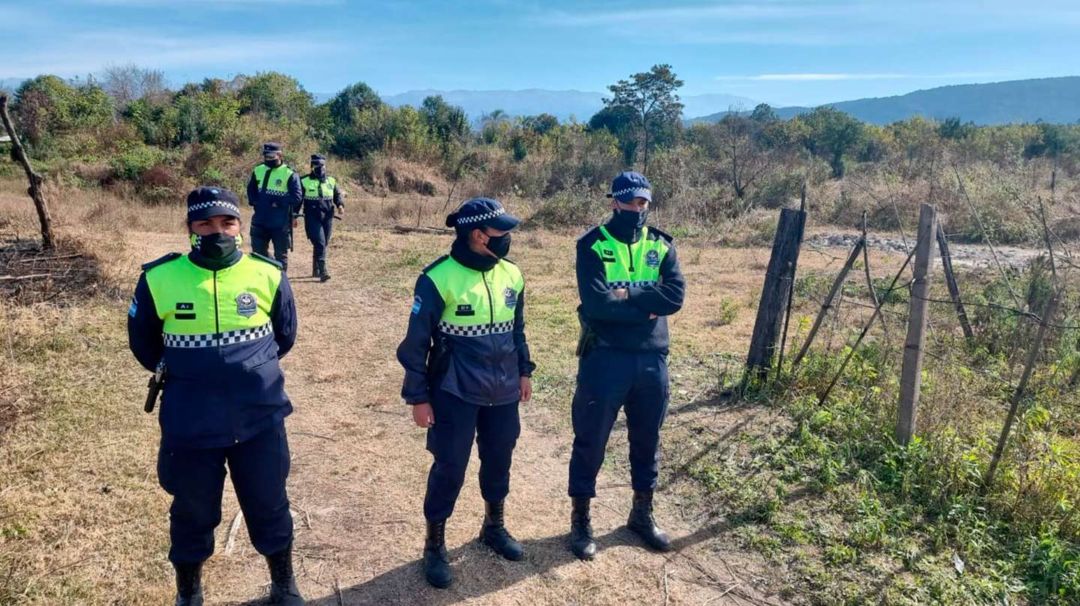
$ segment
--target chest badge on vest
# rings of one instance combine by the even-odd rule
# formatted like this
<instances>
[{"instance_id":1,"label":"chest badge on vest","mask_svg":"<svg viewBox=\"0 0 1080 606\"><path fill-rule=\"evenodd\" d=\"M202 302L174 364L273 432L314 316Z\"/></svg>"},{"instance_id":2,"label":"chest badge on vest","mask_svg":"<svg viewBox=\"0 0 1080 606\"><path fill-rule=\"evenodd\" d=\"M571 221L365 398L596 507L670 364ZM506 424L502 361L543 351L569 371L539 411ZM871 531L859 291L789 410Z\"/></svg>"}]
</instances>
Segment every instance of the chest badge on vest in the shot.
<instances>
[{"instance_id":1,"label":"chest badge on vest","mask_svg":"<svg viewBox=\"0 0 1080 606\"><path fill-rule=\"evenodd\" d=\"M474 316L476 312L470 304L458 304L456 311L456 316Z\"/></svg>"},{"instance_id":2,"label":"chest badge on vest","mask_svg":"<svg viewBox=\"0 0 1080 606\"><path fill-rule=\"evenodd\" d=\"M278 186L282 185L282 179L278 178L280 179L275 179L275 185Z\"/></svg>"},{"instance_id":3,"label":"chest badge on vest","mask_svg":"<svg viewBox=\"0 0 1080 606\"><path fill-rule=\"evenodd\" d=\"M514 289L507 287L504 291L504 297L506 306L511 309L516 307L518 300L518 294Z\"/></svg>"},{"instance_id":4,"label":"chest badge on vest","mask_svg":"<svg viewBox=\"0 0 1080 606\"><path fill-rule=\"evenodd\" d=\"M613 250L607 249L602 249L602 261L606 263L616 263L615 254Z\"/></svg>"},{"instance_id":5,"label":"chest badge on vest","mask_svg":"<svg viewBox=\"0 0 1080 606\"><path fill-rule=\"evenodd\" d=\"M646 255L646 264L650 267L655 268L659 267L660 263L659 254L656 250L649 250Z\"/></svg>"},{"instance_id":6,"label":"chest badge on vest","mask_svg":"<svg viewBox=\"0 0 1080 606\"><path fill-rule=\"evenodd\" d=\"M253 316L257 310L257 298L252 294L247 292L243 292L236 297L237 308L237 312L240 316L249 317Z\"/></svg>"}]
</instances>

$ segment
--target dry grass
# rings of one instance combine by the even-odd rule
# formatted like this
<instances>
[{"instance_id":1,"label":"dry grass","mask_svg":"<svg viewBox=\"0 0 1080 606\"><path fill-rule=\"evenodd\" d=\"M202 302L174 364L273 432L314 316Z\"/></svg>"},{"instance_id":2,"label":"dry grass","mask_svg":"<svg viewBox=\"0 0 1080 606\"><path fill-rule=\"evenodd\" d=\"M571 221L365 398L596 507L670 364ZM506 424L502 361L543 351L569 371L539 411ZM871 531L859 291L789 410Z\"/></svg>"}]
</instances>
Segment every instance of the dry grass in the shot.
<instances>
[{"instance_id":1,"label":"dry grass","mask_svg":"<svg viewBox=\"0 0 1080 606\"><path fill-rule=\"evenodd\" d=\"M423 433L410 425L398 395L401 371L392 353L403 332L415 274L449 245L446 236L390 233L391 208L420 213L423 225L440 225L444 200L433 198L354 198L330 249L333 281L326 285L293 275L302 320L297 348L283 361L296 411L289 421L293 463L290 490L296 522L299 584L315 604L457 603L567 603L776 604L782 600L767 597L770 575L761 556L736 548L735 529L711 524L724 511L711 511L682 476L685 462L756 424L777 422L758 411L718 407L712 398L724 373L737 368L746 350L768 250L760 248L722 249L705 237L680 241L680 253L690 285L686 308L672 319L672 416L665 434L664 490L658 515L673 532L681 551L667 558L646 552L622 529L630 498L622 425L614 434L600 485L595 521L602 551L593 564L576 563L562 545L568 517L564 485L570 445L569 404L575 378L576 294L572 276L574 234L523 231L512 254L527 276L528 335L538 364L534 401L523 407L523 432L516 454L509 513L510 527L530 552L523 564L502 562L474 544L483 506L471 473L447 533L458 582L449 592L426 587L415 563L422 541L421 507L427 464ZM167 563L167 498L155 478L156 423L140 412L145 376L127 352L123 325L126 297L96 295L73 305L4 306L0 311L0 400L21 417L0 443L0 603L164 603L172 584ZM177 208L138 208L97 193L55 195L54 211L60 233L98 253L101 282L128 292L138 272L138 263L184 246ZM223 554L224 534L239 507L227 487L218 549L205 574L211 603L240 603L265 592L265 568L241 529L234 552ZM0 236L25 238L34 231L31 207L8 182L0 192ZM832 272L843 261L808 253L804 268ZM726 326L714 319L734 301L737 311ZM298 240L295 256L306 261L310 248Z\"/></svg>"}]
</instances>

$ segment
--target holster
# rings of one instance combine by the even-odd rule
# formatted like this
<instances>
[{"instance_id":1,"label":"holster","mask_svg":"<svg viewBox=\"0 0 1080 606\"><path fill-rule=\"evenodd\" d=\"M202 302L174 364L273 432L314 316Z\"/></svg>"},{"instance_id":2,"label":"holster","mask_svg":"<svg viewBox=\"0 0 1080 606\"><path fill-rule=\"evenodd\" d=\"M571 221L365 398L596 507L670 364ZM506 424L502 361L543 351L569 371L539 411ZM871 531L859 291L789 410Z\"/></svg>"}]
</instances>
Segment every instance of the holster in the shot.
<instances>
[{"instance_id":1,"label":"holster","mask_svg":"<svg viewBox=\"0 0 1080 606\"><path fill-rule=\"evenodd\" d=\"M579 337L575 353L579 357L584 357L591 349L595 344L596 338L595 334L584 317L579 310L578 315L580 330Z\"/></svg>"}]
</instances>

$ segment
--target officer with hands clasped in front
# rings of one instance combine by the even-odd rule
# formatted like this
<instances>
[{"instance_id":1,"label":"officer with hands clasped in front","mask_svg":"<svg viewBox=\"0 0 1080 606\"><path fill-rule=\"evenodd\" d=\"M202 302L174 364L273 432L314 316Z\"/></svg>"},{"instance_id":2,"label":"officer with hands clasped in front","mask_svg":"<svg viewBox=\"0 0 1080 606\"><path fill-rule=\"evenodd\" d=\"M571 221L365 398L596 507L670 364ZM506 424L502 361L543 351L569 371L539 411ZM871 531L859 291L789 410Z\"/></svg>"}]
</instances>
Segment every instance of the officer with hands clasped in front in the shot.
<instances>
[{"instance_id":1,"label":"officer with hands clasped in front","mask_svg":"<svg viewBox=\"0 0 1080 606\"><path fill-rule=\"evenodd\" d=\"M396 353L406 372L402 393L417 426L427 428L427 448L433 456L424 503L427 531L422 564L429 584L446 588L453 582L444 539L446 520L450 517L464 479L474 438L480 459L479 484L487 508L479 539L507 560L521 560L524 550L504 526L504 500L508 494L512 452L520 431L518 404L531 399L530 377L534 369L524 331L524 281L520 269L506 258L510 245L510 231L519 224L495 199L473 198L447 217L447 226L455 228L456 236L449 253L427 267L417 280L407 333Z\"/></svg>"},{"instance_id":2,"label":"officer with hands clasped in front","mask_svg":"<svg viewBox=\"0 0 1080 606\"><path fill-rule=\"evenodd\" d=\"M241 223L238 198L221 188L199 187L187 196L187 222L191 247L187 254L172 253L144 265L128 314L129 347L142 366L152 371L161 367L166 378L159 417L161 439L157 468L160 485L171 495L169 558L176 570L177 605L196 606L202 605L201 568L214 550L214 530L220 522L224 479L228 468L254 548L266 557L271 575L271 604L302 605L292 567L293 526L285 484L291 463L283 418L292 411L278 360L291 350L296 336L297 320L293 295L285 275L275 260L241 253Z\"/></svg>"},{"instance_id":3,"label":"officer with hands clasped in front","mask_svg":"<svg viewBox=\"0 0 1080 606\"><path fill-rule=\"evenodd\" d=\"M628 433L631 480L634 496L627 526L656 551L670 550L669 537L653 522L652 497L657 484L659 433L666 413L669 395L667 361L669 343L667 316L678 312L683 303L685 282L680 270L671 236L645 225L652 196L650 182L638 172L623 172L614 179L611 192L613 214L607 222L586 232L577 243L576 270L580 304L578 310L582 329L577 387L572 404L574 439L569 470L569 495L572 500L570 548L577 557L591 560L596 551L590 515L590 500L595 497L596 477L604 459L606 444L620 408L624 408Z\"/></svg>"}]
</instances>

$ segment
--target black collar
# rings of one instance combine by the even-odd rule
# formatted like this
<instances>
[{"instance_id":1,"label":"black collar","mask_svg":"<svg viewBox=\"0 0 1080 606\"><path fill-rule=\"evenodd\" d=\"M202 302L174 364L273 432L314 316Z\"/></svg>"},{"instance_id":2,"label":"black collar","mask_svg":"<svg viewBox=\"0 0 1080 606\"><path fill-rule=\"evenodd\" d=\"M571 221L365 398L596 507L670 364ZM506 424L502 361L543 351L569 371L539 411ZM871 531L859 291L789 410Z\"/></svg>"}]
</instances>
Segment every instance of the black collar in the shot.
<instances>
[{"instance_id":1,"label":"black collar","mask_svg":"<svg viewBox=\"0 0 1080 606\"><path fill-rule=\"evenodd\" d=\"M451 257L464 266L477 271L485 272L491 269L498 263L498 259L492 257L488 255L478 254L470 249L466 240L457 237L454 241L451 247Z\"/></svg>"},{"instance_id":2,"label":"black collar","mask_svg":"<svg viewBox=\"0 0 1080 606\"><path fill-rule=\"evenodd\" d=\"M202 255L200 251L193 249L189 254L189 259L197 266L212 271L219 271L237 264L244 254L239 250L234 251L233 254L223 259L218 260L210 259Z\"/></svg>"}]
</instances>

